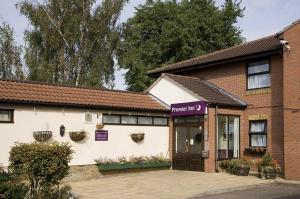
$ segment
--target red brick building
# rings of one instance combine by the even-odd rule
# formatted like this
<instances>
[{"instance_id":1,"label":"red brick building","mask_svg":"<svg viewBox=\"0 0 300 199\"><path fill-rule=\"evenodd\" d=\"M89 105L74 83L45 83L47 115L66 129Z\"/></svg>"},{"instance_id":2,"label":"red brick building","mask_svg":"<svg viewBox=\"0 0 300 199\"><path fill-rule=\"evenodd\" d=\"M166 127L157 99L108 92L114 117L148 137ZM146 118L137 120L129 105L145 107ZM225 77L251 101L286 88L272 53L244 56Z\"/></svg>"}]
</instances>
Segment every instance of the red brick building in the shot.
<instances>
[{"instance_id":1,"label":"red brick building","mask_svg":"<svg viewBox=\"0 0 300 199\"><path fill-rule=\"evenodd\" d=\"M283 169L284 176L288 179L300 179L300 170L298 166L300 162L300 68L300 19L278 33L273 35L216 52L152 70L148 74L153 77L163 76L188 91L192 95L205 99L208 103L207 114L203 119L204 135L206 139L201 148L209 150L208 158L204 158L203 171L216 171L218 160L238 157L244 157L254 160L262 155L249 153L249 148L254 147L265 148L279 163ZM176 122L179 118L174 117L170 119L171 128L170 133L170 153L175 163L180 166L180 161L184 161L184 157L178 157L178 135L177 130L183 127ZM216 94L207 93L201 89L196 81L208 82L220 92ZM222 92L241 104L224 103ZM197 158L193 158L192 154L188 159L191 165L197 162ZM192 144L187 136L185 145ZM193 134L193 130L186 130L189 135ZM155 93L151 87L148 92ZM231 133L236 131L238 136ZM161 75L166 73L174 75ZM192 165L188 169L193 170Z\"/></svg>"}]
</instances>

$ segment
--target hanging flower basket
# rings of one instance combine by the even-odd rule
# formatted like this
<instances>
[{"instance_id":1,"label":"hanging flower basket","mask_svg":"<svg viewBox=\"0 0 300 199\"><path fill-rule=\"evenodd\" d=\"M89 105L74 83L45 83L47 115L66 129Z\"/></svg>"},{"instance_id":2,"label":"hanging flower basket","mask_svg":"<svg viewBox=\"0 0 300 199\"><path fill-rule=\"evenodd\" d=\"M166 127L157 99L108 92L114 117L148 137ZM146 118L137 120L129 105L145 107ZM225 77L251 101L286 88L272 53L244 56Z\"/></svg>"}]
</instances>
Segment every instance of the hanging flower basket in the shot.
<instances>
[{"instance_id":1,"label":"hanging flower basket","mask_svg":"<svg viewBox=\"0 0 300 199\"><path fill-rule=\"evenodd\" d=\"M102 124L96 124L96 129L99 130L103 128L105 126Z\"/></svg>"},{"instance_id":2,"label":"hanging flower basket","mask_svg":"<svg viewBox=\"0 0 300 199\"><path fill-rule=\"evenodd\" d=\"M44 142L48 140L52 137L52 131L35 131L37 132L33 132L33 137L34 137L36 141L43 142Z\"/></svg>"},{"instance_id":3,"label":"hanging flower basket","mask_svg":"<svg viewBox=\"0 0 300 199\"><path fill-rule=\"evenodd\" d=\"M83 140L86 136L86 132L84 131L75 131L73 132L69 132L69 136L72 141L78 142Z\"/></svg>"},{"instance_id":4,"label":"hanging flower basket","mask_svg":"<svg viewBox=\"0 0 300 199\"><path fill-rule=\"evenodd\" d=\"M145 134L143 133L132 133L131 136L132 140L137 143L138 143L144 140Z\"/></svg>"}]
</instances>

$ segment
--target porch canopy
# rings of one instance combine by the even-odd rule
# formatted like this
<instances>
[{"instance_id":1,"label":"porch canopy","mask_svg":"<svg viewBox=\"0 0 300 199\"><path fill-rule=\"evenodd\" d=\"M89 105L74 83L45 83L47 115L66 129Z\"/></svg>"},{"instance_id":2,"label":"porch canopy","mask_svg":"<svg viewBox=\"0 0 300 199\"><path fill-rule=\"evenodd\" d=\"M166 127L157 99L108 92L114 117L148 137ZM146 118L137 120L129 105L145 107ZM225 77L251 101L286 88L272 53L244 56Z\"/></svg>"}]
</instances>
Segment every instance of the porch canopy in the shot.
<instances>
[{"instance_id":1,"label":"porch canopy","mask_svg":"<svg viewBox=\"0 0 300 199\"><path fill-rule=\"evenodd\" d=\"M184 103L198 101L204 101L209 104L213 105L217 105L227 107L246 108L246 103L237 97L221 88L215 85L210 82L193 77L189 77L171 74L163 73L149 88L146 92L150 93L168 106L171 107L172 104Z\"/></svg>"}]
</instances>

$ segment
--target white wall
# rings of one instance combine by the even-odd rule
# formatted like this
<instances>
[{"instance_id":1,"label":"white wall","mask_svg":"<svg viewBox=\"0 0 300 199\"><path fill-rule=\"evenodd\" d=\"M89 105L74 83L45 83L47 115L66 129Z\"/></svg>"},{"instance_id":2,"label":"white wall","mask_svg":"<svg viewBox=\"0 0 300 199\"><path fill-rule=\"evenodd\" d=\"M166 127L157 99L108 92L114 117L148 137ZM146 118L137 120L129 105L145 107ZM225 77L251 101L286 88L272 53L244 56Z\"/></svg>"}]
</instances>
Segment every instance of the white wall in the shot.
<instances>
[{"instance_id":1,"label":"white wall","mask_svg":"<svg viewBox=\"0 0 300 199\"><path fill-rule=\"evenodd\" d=\"M197 97L193 95L174 83L169 80L165 78L161 78L148 92L154 96L162 101L169 106L172 104L179 103L190 102L199 100L199 97Z\"/></svg>"},{"instance_id":2,"label":"white wall","mask_svg":"<svg viewBox=\"0 0 300 199\"><path fill-rule=\"evenodd\" d=\"M10 124L0 123L0 162L7 166L8 162L10 148L14 145L15 142L30 142L34 141L33 134L34 131L38 131L47 130L52 131L52 136L51 141L55 140L61 142L70 142L75 153L71 162L71 165L79 165L94 164L94 160L100 157L116 158L120 156L143 155L157 155L162 152L164 156L168 156L169 136L169 127L167 126L162 127L156 126L137 126L105 125L103 129L108 130L108 141L95 141L95 128L97 121L97 114L102 111L89 111L93 113L93 119L92 123L85 123L85 114L86 110L64 109L54 108L36 108L34 111L34 107L15 107L14 118L14 123ZM72 141L69 137L68 131L77 131L83 129L88 132L88 137L83 142L77 143ZM142 144L138 144L131 140L130 133L135 133L138 132L145 132L145 138ZM59 129L62 124L66 127L66 133L64 137L59 136ZM4 108L12 108L10 107L1 107Z\"/></svg>"}]
</instances>

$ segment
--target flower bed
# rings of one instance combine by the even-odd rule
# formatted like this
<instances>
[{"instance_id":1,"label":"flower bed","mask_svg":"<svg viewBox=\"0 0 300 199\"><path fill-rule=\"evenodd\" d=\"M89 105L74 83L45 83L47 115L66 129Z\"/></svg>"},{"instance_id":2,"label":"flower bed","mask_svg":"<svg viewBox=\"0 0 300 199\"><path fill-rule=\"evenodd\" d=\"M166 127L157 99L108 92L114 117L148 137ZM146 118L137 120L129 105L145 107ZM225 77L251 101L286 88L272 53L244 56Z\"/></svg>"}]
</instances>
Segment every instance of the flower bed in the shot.
<instances>
[{"instance_id":1,"label":"flower bed","mask_svg":"<svg viewBox=\"0 0 300 199\"><path fill-rule=\"evenodd\" d=\"M146 157L141 156L139 157L132 157L127 160L127 158L123 157L118 158L118 160L104 159L101 158L95 161L100 172L103 171L125 170L132 169L138 169L159 168L167 168L171 166L171 161L168 160L168 159L156 156Z\"/></svg>"},{"instance_id":2,"label":"flower bed","mask_svg":"<svg viewBox=\"0 0 300 199\"><path fill-rule=\"evenodd\" d=\"M133 164L127 163L129 164L108 164L104 165L98 164L97 166L100 171L108 171L117 170L134 169L139 169L152 168L169 167L171 166L171 163L169 162L162 162L160 163L147 163Z\"/></svg>"}]
</instances>

